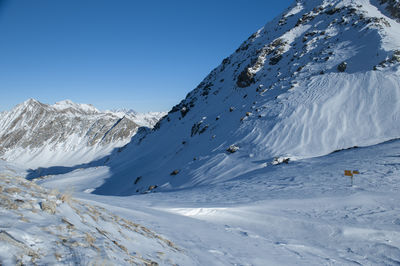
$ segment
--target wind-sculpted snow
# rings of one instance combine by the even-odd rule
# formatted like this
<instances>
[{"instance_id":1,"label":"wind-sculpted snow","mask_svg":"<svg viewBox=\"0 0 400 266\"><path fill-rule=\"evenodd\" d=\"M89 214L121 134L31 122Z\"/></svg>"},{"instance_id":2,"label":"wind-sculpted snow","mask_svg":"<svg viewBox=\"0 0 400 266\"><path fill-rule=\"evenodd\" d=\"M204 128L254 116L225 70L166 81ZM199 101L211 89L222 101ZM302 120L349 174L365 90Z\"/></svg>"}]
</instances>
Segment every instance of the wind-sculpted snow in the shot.
<instances>
[{"instance_id":1,"label":"wind-sculpted snow","mask_svg":"<svg viewBox=\"0 0 400 266\"><path fill-rule=\"evenodd\" d=\"M397 265L400 260L400 166L400 139L372 146L339 151L325 156L300 160L286 164L269 165L249 172L227 181L165 192L156 189L144 194L123 197L101 196L89 193L97 182L107 177L106 167L82 169L64 175L43 177L36 182L47 188L75 187L77 198L93 201L127 219L140 221L145 227L154 228L184 250L191 262L183 265L371 265ZM356 173L352 179L344 174L345 169ZM204 171L204 180L208 172Z\"/></svg>"},{"instance_id":2,"label":"wind-sculpted snow","mask_svg":"<svg viewBox=\"0 0 400 266\"><path fill-rule=\"evenodd\" d=\"M11 110L0 114L0 156L4 159L18 163L27 167L37 168L56 165L61 166L69 166L77 164L86 163L109 154L115 148L127 144L141 125L153 126L160 115L142 115L148 120L144 122L142 117L136 124L136 119L131 115L124 116L120 113L116 114L109 112L101 112L89 104L77 104L67 100L51 105L47 105L34 100L30 99Z\"/></svg>"},{"instance_id":3,"label":"wind-sculpted snow","mask_svg":"<svg viewBox=\"0 0 400 266\"><path fill-rule=\"evenodd\" d=\"M98 189L97 193L133 193L146 191L150 186L157 186L156 190L171 189L224 181L265 166L277 157L287 161L324 155L334 151L355 146L367 146L400 137L400 24L385 9L387 4L376 1L359 0L355 1L314 0L310 1L297 1L289 9L252 35L230 56L223 60L222 64L216 68L157 124L151 133L137 136L123 152L112 160L114 174L104 186ZM238 148L234 153L226 152L232 144ZM169 175L175 170L179 170L178 175ZM142 178L134 184L137 177Z\"/></svg>"}]
</instances>

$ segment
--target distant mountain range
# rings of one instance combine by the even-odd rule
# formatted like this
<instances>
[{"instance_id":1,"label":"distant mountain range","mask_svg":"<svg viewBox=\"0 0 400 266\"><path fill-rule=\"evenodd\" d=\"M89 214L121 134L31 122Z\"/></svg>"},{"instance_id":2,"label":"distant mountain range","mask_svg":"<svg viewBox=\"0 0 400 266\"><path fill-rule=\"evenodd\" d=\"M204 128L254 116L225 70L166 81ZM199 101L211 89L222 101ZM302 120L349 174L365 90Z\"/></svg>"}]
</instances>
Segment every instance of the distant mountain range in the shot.
<instances>
[{"instance_id":1,"label":"distant mountain range","mask_svg":"<svg viewBox=\"0 0 400 266\"><path fill-rule=\"evenodd\" d=\"M78 104L68 100L59 102L53 105L47 105L33 99L30 99L18 105L10 111L0 113L0 158L22 164L27 167L64 166L68 166L91 161L106 155L115 147L120 147L128 143L139 127L152 127L165 113L159 112L140 114L132 111L126 112L122 111L114 112L110 111L102 112L88 104Z\"/></svg>"}]
</instances>

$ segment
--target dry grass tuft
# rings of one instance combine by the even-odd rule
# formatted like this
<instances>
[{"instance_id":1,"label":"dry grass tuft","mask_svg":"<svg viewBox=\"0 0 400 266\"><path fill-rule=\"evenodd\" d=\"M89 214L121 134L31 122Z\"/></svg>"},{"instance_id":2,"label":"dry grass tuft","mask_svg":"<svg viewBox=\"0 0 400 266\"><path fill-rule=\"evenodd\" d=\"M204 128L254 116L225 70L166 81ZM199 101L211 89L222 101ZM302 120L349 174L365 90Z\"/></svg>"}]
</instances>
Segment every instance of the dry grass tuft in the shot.
<instances>
[{"instance_id":1,"label":"dry grass tuft","mask_svg":"<svg viewBox=\"0 0 400 266\"><path fill-rule=\"evenodd\" d=\"M60 193L58 189L52 189L49 193L49 195L56 196L58 196Z\"/></svg>"},{"instance_id":2,"label":"dry grass tuft","mask_svg":"<svg viewBox=\"0 0 400 266\"><path fill-rule=\"evenodd\" d=\"M17 187L9 187L4 190L6 193L12 194L15 193L20 193L21 191L21 189Z\"/></svg>"},{"instance_id":3,"label":"dry grass tuft","mask_svg":"<svg viewBox=\"0 0 400 266\"><path fill-rule=\"evenodd\" d=\"M72 201L73 201L72 192L73 191L67 191L63 193L60 193L58 198L64 203L66 203L70 205L71 205Z\"/></svg>"},{"instance_id":4,"label":"dry grass tuft","mask_svg":"<svg viewBox=\"0 0 400 266\"><path fill-rule=\"evenodd\" d=\"M41 206L42 211L46 212L50 214L55 214L56 210L56 206L55 202L51 201L44 201L40 203L40 208Z\"/></svg>"},{"instance_id":5,"label":"dry grass tuft","mask_svg":"<svg viewBox=\"0 0 400 266\"><path fill-rule=\"evenodd\" d=\"M62 255L56 252L54 255L57 261L61 261L62 257Z\"/></svg>"},{"instance_id":6,"label":"dry grass tuft","mask_svg":"<svg viewBox=\"0 0 400 266\"><path fill-rule=\"evenodd\" d=\"M90 244L92 246L94 246L94 244L96 240L96 238L90 234L86 232L85 237L86 242Z\"/></svg>"},{"instance_id":7,"label":"dry grass tuft","mask_svg":"<svg viewBox=\"0 0 400 266\"><path fill-rule=\"evenodd\" d=\"M62 218L61 221L66 224L67 229L73 229L74 228L74 224L73 224L66 219L67 218Z\"/></svg>"},{"instance_id":8,"label":"dry grass tuft","mask_svg":"<svg viewBox=\"0 0 400 266\"><path fill-rule=\"evenodd\" d=\"M126 247L114 240L112 240L113 243L127 254L129 254L128 249Z\"/></svg>"}]
</instances>

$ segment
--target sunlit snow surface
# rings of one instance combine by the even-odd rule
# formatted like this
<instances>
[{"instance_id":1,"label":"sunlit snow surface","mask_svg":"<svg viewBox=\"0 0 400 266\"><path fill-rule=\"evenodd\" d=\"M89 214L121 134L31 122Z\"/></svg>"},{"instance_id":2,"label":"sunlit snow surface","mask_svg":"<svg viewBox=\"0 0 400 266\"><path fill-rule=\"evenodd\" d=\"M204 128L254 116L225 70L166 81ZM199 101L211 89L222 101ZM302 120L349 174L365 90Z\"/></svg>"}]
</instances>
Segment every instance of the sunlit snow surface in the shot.
<instances>
[{"instance_id":1,"label":"sunlit snow surface","mask_svg":"<svg viewBox=\"0 0 400 266\"><path fill-rule=\"evenodd\" d=\"M185 251L194 265L351 265L355 264L370 265L380 264L394 265L400 261L400 157L400 140L374 146L341 151L323 157L301 160L287 164L271 165L226 182L170 192L159 192L126 197L104 196L89 194L84 191L93 188L93 179L100 180L107 177L107 171L103 168L77 170L69 174L41 179L38 183L46 187L74 189L76 197L84 202L99 205L123 217L136 221L165 236ZM353 187L349 177L344 176L344 170L358 170L361 174L355 175Z\"/></svg>"},{"instance_id":2,"label":"sunlit snow surface","mask_svg":"<svg viewBox=\"0 0 400 266\"><path fill-rule=\"evenodd\" d=\"M95 205L71 196L71 189L66 181L61 194L57 189L47 190L21 177L24 171L0 160L0 265L156 265L155 260L160 264L174 265L175 264L190 265L191 259L178 247L168 239L137 222L118 216L110 209Z\"/></svg>"}]
</instances>

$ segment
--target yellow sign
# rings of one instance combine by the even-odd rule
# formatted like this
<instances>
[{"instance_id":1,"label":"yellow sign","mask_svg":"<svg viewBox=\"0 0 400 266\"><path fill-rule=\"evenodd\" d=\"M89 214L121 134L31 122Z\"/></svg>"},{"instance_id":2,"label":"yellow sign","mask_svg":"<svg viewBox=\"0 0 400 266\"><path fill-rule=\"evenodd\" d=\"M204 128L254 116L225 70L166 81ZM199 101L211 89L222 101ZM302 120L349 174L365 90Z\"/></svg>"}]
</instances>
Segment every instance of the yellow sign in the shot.
<instances>
[{"instance_id":1,"label":"yellow sign","mask_svg":"<svg viewBox=\"0 0 400 266\"><path fill-rule=\"evenodd\" d=\"M359 174L361 173L357 170L355 170L354 169L353 174Z\"/></svg>"},{"instance_id":2,"label":"yellow sign","mask_svg":"<svg viewBox=\"0 0 400 266\"><path fill-rule=\"evenodd\" d=\"M352 178L353 174L351 170L345 170L344 173L345 176L351 176Z\"/></svg>"}]
</instances>

